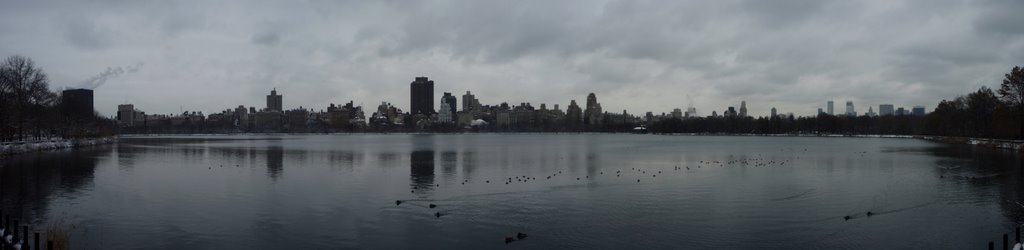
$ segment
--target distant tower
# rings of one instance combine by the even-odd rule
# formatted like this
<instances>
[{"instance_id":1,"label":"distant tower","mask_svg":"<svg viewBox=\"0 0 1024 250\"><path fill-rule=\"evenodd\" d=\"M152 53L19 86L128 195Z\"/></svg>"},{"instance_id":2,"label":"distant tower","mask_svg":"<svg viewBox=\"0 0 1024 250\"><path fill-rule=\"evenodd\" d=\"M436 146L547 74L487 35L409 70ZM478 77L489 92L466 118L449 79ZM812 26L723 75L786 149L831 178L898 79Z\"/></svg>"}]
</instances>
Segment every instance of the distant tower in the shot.
<instances>
[{"instance_id":1,"label":"distant tower","mask_svg":"<svg viewBox=\"0 0 1024 250\"><path fill-rule=\"evenodd\" d=\"M410 85L410 114L418 114L429 115L434 114L433 104L434 102L433 96L434 82L425 77L416 77L414 81Z\"/></svg>"},{"instance_id":2,"label":"distant tower","mask_svg":"<svg viewBox=\"0 0 1024 250\"><path fill-rule=\"evenodd\" d=\"M741 105L739 111L739 116L742 117L747 117L747 110L746 106L745 101L741 101Z\"/></svg>"},{"instance_id":3,"label":"distant tower","mask_svg":"<svg viewBox=\"0 0 1024 250\"><path fill-rule=\"evenodd\" d=\"M470 91L466 91L466 92L462 97L462 110L465 111L475 111L480 108L479 107L479 102L475 97Z\"/></svg>"},{"instance_id":4,"label":"distant tower","mask_svg":"<svg viewBox=\"0 0 1024 250\"><path fill-rule=\"evenodd\" d=\"M854 105L852 101L847 101L846 104L846 115L849 116L856 116L856 111L855 113Z\"/></svg>"},{"instance_id":5,"label":"distant tower","mask_svg":"<svg viewBox=\"0 0 1024 250\"><path fill-rule=\"evenodd\" d=\"M926 112L925 107L923 106L914 106L912 109L912 114L915 116L924 116Z\"/></svg>"},{"instance_id":6,"label":"distant tower","mask_svg":"<svg viewBox=\"0 0 1024 250\"><path fill-rule=\"evenodd\" d=\"M834 102L831 100L830 99L827 103L827 114L831 115L835 115L834 110Z\"/></svg>"},{"instance_id":7,"label":"distant tower","mask_svg":"<svg viewBox=\"0 0 1024 250\"><path fill-rule=\"evenodd\" d=\"M438 122L447 124L453 122L453 115L456 114L452 111L454 108L449 101L455 97L448 95L445 97L452 97L448 98L443 97L441 100L438 114L437 118ZM444 93L447 94L449 93Z\"/></svg>"},{"instance_id":8,"label":"distant tower","mask_svg":"<svg viewBox=\"0 0 1024 250\"><path fill-rule=\"evenodd\" d=\"M575 101L576 100L572 100L566 110L566 115L565 122L570 126L574 126L582 121L582 111Z\"/></svg>"},{"instance_id":9,"label":"distant tower","mask_svg":"<svg viewBox=\"0 0 1024 250\"><path fill-rule=\"evenodd\" d=\"M879 111L878 111L880 116L890 116L895 114L894 111L894 106L891 104L883 104L879 105Z\"/></svg>"},{"instance_id":10,"label":"distant tower","mask_svg":"<svg viewBox=\"0 0 1024 250\"><path fill-rule=\"evenodd\" d=\"M697 112L695 108L696 107L691 106L689 108L688 106L686 113L685 112L685 117L689 118L693 118L697 117Z\"/></svg>"},{"instance_id":11,"label":"distant tower","mask_svg":"<svg viewBox=\"0 0 1024 250\"><path fill-rule=\"evenodd\" d=\"M770 118L773 118L777 116L777 111L775 107L772 107L771 110L771 114Z\"/></svg>"},{"instance_id":12,"label":"distant tower","mask_svg":"<svg viewBox=\"0 0 1024 250\"><path fill-rule=\"evenodd\" d=\"M277 88L274 88L274 90L271 90L269 95L267 95L267 110L274 111L280 111L284 110L281 106L281 102L282 96L277 94Z\"/></svg>"},{"instance_id":13,"label":"distant tower","mask_svg":"<svg viewBox=\"0 0 1024 250\"><path fill-rule=\"evenodd\" d=\"M451 114L455 114L457 111L457 98L450 93L448 92L444 92L442 99L443 103L446 103ZM445 108L443 105L441 108ZM439 109L438 112L442 112Z\"/></svg>"},{"instance_id":14,"label":"distant tower","mask_svg":"<svg viewBox=\"0 0 1024 250\"><path fill-rule=\"evenodd\" d=\"M600 104L597 102L595 93L590 93L587 97L586 109L584 113L584 122L587 124L595 125L600 123L602 114L603 114Z\"/></svg>"}]
</instances>

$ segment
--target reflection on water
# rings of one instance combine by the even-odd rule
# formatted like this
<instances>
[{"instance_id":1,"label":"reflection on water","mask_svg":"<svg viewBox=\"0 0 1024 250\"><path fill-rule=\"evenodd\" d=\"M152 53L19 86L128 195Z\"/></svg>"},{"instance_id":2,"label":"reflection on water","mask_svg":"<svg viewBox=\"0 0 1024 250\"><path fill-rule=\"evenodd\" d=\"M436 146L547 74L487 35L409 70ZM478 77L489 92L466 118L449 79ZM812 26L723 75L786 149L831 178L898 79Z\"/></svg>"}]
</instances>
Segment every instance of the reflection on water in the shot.
<instances>
[{"instance_id":1,"label":"reflection on water","mask_svg":"<svg viewBox=\"0 0 1024 250\"><path fill-rule=\"evenodd\" d=\"M267 175L275 180L280 177L283 171L284 153L283 147L276 145L268 148L266 152L266 161Z\"/></svg>"},{"instance_id":2,"label":"reflection on water","mask_svg":"<svg viewBox=\"0 0 1024 250\"><path fill-rule=\"evenodd\" d=\"M426 191L431 189L434 184L434 152L432 151L419 150L411 152L410 169L410 179L414 188Z\"/></svg>"},{"instance_id":3,"label":"reflection on water","mask_svg":"<svg viewBox=\"0 0 1024 250\"><path fill-rule=\"evenodd\" d=\"M87 191L93 180L94 171L101 159L92 152L72 151L62 151L37 154L16 155L8 159L0 160L0 201L0 207L5 215L31 222L35 225L43 225L40 214L44 214L54 196L69 195L81 195L82 191ZM109 147L99 147L93 152L108 153ZM119 157L123 162L131 157Z\"/></svg>"},{"instance_id":4,"label":"reflection on water","mask_svg":"<svg viewBox=\"0 0 1024 250\"><path fill-rule=\"evenodd\" d=\"M116 145L82 150L23 155L0 161L0 201L4 212L40 225L62 219L77 226L72 241L86 249L256 249L411 248L429 246L469 249L506 248L500 238L519 231L532 236L511 245L522 248L643 249L703 248L828 249L875 248L973 248L983 245L1024 220L1024 164L1018 153L905 139L732 137L621 135L349 135L341 136L203 136L126 138Z\"/></svg>"}]
</instances>

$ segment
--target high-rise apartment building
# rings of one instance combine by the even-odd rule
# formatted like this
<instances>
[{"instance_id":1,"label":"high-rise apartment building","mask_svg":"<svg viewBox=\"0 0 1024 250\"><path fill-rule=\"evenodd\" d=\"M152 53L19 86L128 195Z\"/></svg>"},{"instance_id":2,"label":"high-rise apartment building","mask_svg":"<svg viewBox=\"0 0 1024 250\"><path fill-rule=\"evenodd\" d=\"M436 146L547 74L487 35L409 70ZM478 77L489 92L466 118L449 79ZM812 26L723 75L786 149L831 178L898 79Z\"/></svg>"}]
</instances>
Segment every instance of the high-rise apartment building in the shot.
<instances>
[{"instance_id":1,"label":"high-rise apartment building","mask_svg":"<svg viewBox=\"0 0 1024 250\"><path fill-rule=\"evenodd\" d=\"M847 101L846 104L846 116L857 116L856 112L854 108L854 105L852 101Z\"/></svg>"},{"instance_id":2,"label":"high-rise apartment building","mask_svg":"<svg viewBox=\"0 0 1024 250\"><path fill-rule=\"evenodd\" d=\"M912 114L915 116L924 116L926 112L924 106L914 106L912 110Z\"/></svg>"},{"instance_id":3,"label":"high-rise apartment building","mask_svg":"<svg viewBox=\"0 0 1024 250\"><path fill-rule=\"evenodd\" d=\"M266 95L266 109L270 111L283 111L282 102L282 95L277 95L276 88L271 91L270 95Z\"/></svg>"},{"instance_id":4,"label":"high-rise apartment building","mask_svg":"<svg viewBox=\"0 0 1024 250\"><path fill-rule=\"evenodd\" d=\"M834 102L831 100L830 99L827 103L827 114L831 115L835 115L834 110Z\"/></svg>"},{"instance_id":5,"label":"high-rise apartment building","mask_svg":"<svg viewBox=\"0 0 1024 250\"><path fill-rule=\"evenodd\" d=\"M894 105L890 104L881 104L880 106L879 104L879 109L878 114L881 116L890 116L895 115Z\"/></svg>"},{"instance_id":6,"label":"high-rise apartment building","mask_svg":"<svg viewBox=\"0 0 1024 250\"><path fill-rule=\"evenodd\" d=\"M467 91L462 97L462 110L465 111L479 111L480 107L480 103L470 91Z\"/></svg>"},{"instance_id":7,"label":"high-rise apartment building","mask_svg":"<svg viewBox=\"0 0 1024 250\"><path fill-rule=\"evenodd\" d=\"M741 101L741 105L739 109L739 116L742 117L747 117L747 110L745 101Z\"/></svg>"},{"instance_id":8,"label":"high-rise apartment building","mask_svg":"<svg viewBox=\"0 0 1024 250\"><path fill-rule=\"evenodd\" d=\"M442 98L442 102L446 104L448 106L443 106L439 108L447 108L451 114L453 114L457 113L458 109L457 108L457 98L450 93L448 92L444 92ZM442 110L438 110L439 113Z\"/></svg>"},{"instance_id":9,"label":"high-rise apartment building","mask_svg":"<svg viewBox=\"0 0 1024 250\"><path fill-rule=\"evenodd\" d=\"M590 93L587 98L586 109L583 115L585 124L596 125L601 123L603 112L600 103L597 102L596 96L594 93Z\"/></svg>"},{"instance_id":10,"label":"high-rise apartment building","mask_svg":"<svg viewBox=\"0 0 1024 250\"><path fill-rule=\"evenodd\" d=\"M433 96L434 82L425 77L416 77L414 81L410 85L410 114L416 114L429 115L434 114L433 104L434 102Z\"/></svg>"}]
</instances>

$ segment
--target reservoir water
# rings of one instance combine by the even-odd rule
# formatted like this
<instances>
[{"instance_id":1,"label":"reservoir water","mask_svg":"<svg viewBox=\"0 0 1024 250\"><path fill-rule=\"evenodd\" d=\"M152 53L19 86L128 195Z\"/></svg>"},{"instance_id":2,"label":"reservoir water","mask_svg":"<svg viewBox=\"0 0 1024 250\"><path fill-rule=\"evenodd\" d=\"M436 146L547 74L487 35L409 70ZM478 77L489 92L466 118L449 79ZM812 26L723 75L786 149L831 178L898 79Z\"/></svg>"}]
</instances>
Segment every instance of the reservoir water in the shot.
<instances>
[{"instance_id":1,"label":"reservoir water","mask_svg":"<svg viewBox=\"0 0 1024 250\"><path fill-rule=\"evenodd\" d=\"M264 135L124 137L117 144L80 150L19 155L0 161L2 211L30 221L35 229L61 221L71 228L73 249L553 249L971 249L984 247L1024 221L1024 175L1017 152L930 142L916 139L585 134L465 134L443 135L395 134L358 134L354 135ZM525 233L528 237L506 244L505 237Z\"/></svg>"}]
</instances>

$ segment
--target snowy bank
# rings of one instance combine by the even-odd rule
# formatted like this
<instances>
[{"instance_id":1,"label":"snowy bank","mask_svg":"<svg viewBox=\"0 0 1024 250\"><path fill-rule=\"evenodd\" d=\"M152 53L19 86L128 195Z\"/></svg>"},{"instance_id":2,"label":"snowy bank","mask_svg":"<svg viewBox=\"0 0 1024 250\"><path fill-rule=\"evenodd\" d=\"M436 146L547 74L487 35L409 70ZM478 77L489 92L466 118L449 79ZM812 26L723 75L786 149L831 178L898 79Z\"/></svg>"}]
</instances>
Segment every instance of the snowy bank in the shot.
<instances>
[{"instance_id":1,"label":"snowy bank","mask_svg":"<svg viewBox=\"0 0 1024 250\"><path fill-rule=\"evenodd\" d=\"M1024 150L1024 141L1018 140L1005 140L999 139L977 138L953 137L931 136L921 136L922 139L940 142L966 144L986 147L1015 150L1019 151Z\"/></svg>"},{"instance_id":2,"label":"snowy bank","mask_svg":"<svg viewBox=\"0 0 1024 250\"><path fill-rule=\"evenodd\" d=\"M5 156L30 152L52 150L77 148L112 143L117 141L117 137L105 137L101 138L79 139L62 139L22 142L7 142L0 144L0 156Z\"/></svg>"}]
</instances>

